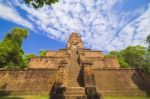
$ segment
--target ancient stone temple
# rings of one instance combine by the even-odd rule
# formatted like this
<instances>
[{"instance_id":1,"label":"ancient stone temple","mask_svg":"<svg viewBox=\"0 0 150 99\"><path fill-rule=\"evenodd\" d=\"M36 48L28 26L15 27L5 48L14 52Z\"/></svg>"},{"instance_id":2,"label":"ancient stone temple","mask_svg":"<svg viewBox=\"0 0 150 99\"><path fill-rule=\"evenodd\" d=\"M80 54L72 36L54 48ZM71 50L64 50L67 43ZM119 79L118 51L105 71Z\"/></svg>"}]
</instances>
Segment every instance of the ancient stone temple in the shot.
<instances>
[{"instance_id":1,"label":"ancient stone temple","mask_svg":"<svg viewBox=\"0 0 150 99\"><path fill-rule=\"evenodd\" d=\"M24 69L8 70L4 69L0 70L0 92L7 94L45 94L50 95L50 99L102 99L106 95L118 96L116 95L124 96L131 96L140 95L138 96L146 95L150 95L150 77L143 72L143 70L137 70L129 68L130 69L122 69L119 64L117 58L104 58L102 51L94 51L83 47L83 43L80 36L76 33L72 33L68 40L67 47L58 51L50 51L52 50L47 51L46 56L42 57L36 57L31 59L29 65L29 69Z\"/></svg>"},{"instance_id":2,"label":"ancient stone temple","mask_svg":"<svg viewBox=\"0 0 150 99\"><path fill-rule=\"evenodd\" d=\"M84 63L86 62L92 63L92 68L120 68L120 66L117 59L113 58L104 58L104 56L101 51L94 51L89 49L85 49L83 46L83 43L80 36L76 33L72 33L68 40L67 47L68 48L63 49L58 50L60 51L49 51L47 52L45 57L40 57L32 58L29 65L29 68L47 68L51 69L55 68L59 68L59 66L62 62L66 62L70 68L76 68L80 67L81 68ZM76 62L76 65L71 66L73 62ZM79 66L76 66L77 65Z\"/></svg>"}]
</instances>

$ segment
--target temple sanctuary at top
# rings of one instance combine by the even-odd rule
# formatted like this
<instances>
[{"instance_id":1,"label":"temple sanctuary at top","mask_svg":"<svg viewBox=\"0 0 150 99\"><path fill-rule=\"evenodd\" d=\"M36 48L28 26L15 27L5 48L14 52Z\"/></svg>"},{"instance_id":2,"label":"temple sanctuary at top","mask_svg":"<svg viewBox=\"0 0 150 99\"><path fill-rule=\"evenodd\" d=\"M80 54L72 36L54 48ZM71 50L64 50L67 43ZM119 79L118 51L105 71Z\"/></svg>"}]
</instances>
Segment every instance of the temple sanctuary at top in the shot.
<instances>
[{"instance_id":1,"label":"temple sanctuary at top","mask_svg":"<svg viewBox=\"0 0 150 99\"><path fill-rule=\"evenodd\" d=\"M117 58L105 58L102 52L84 48L83 46L83 42L79 34L75 33L72 33L69 38L67 44L66 48L55 51L50 50L46 52L46 55L41 57L39 56L32 58L29 63L29 67L26 69L15 69L17 70L4 69L0 70L0 94L12 94L17 95L15 94L23 95L27 94L32 95L30 94L45 95L49 95L50 99L104 99L104 96L146 96L150 95L150 76L144 73L144 70L140 69L125 68L121 68Z\"/></svg>"},{"instance_id":2,"label":"temple sanctuary at top","mask_svg":"<svg viewBox=\"0 0 150 99\"><path fill-rule=\"evenodd\" d=\"M74 60L74 61L79 62L77 63L81 65L83 62L87 62L91 61L92 65L92 68L119 68L120 66L117 59L113 58L104 58L102 51L94 51L89 49L85 49L83 46L83 41L82 41L80 36L76 33L72 33L70 37L69 38L67 45L67 48L63 49L61 49L58 51L47 51L46 56L44 57L40 57L32 58L29 65L29 68L58 68L60 62L65 61L69 64L71 63L71 58L74 57L74 54L77 55L78 61Z\"/></svg>"}]
</instances>

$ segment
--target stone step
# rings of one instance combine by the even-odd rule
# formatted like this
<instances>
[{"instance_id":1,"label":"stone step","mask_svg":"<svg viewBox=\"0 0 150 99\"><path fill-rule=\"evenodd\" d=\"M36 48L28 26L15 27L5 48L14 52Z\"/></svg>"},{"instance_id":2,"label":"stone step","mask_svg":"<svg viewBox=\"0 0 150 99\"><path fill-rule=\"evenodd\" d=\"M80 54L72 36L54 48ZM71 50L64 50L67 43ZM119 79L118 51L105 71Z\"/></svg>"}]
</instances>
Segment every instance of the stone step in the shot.
<instances>
[{"instance_id":1,"label":"stone step","mask_svg":"<svg viewBox=\"0 0 150 99\"><path fill-rule=\"evenodd\" d=\"M81 77L75 76L70 75L70 77L68 74L68 78L72 78L79 79L83 79Z\"/></svg>"},{"instance_id":2,"label":"stone step","mask_svg":"<svg viewBox=\"0 0 150 99\"><path fill-rule=\"evenodd\" d=\"M79 75L79 71L74 71L76 72L71 72L67 74L69 75Z\"/></svg>"},{"instance_id":3,"label":"stone step","mask_svg":"<svg viewBox=\"0 0 150 99\"><path fill-rule=\"evenodd\" d=\"M73 73L78 72L82 69L78 68L77 70L77 67L72 67L74 68L70 68L70 70L68 72L68 73L75 72Z\"/></svg>"},{"instance_id":4,"label":"stone step","mask_svg":"<svg viewBox=\"0 0 150 99\"><path fill-rule=\"evenodd\" d=\"M72 69L73 70L69 71L68 72L69 75L76 74L76 75L79 74L79 70L75 70L74 68L76 67L72 68Z\"/></svg>"},{"instance_id":5,"label":"stone step","mask_svg":"<svg viewBox=\"0 0 150 99\"><path fill-rule=\"evenodd\" d=\"M79 83L77 82L69 82L66 84L71 85L77 85L75 84L79 85Z\"/></svg>"},{"instance_id":6,"label":"stone step","mask_svg":"<svg viewBox=\"0 0 150 99\"><path fill-rule=\"evenodd\" d=\"M72 73L68 73L68 75L72 76L76 76L74 75L79 76L79 73L77 72L70 72Z\"/></svg>"},{"instance_id":7,"label":"stone step","mask_svg":"<svg viewBox=\"0 0 150 99\"><path fill-rule=\"evenodd\" d=\"M72 76L74 75L68 75L68 78L74 78L77 79L82 77L78 77L77 75Z\"/></svg>"},{"instance_id":8,"label":"stone step","mask_svg":"<svg viewBox=\"0 0 150 99\"><path fill-rule=\"evenodd\" d=\"M77 81L78 80L67 80L68 83L72 82L83 83L85 83L81 80Z\"/></svg>"},{"instance_id":9,"label":"stone step","mask_svg":"<svg viewBox=\"0 0 150 99\"><path fill-rule=\"evenodd\" d=\"M84 84L67 84L68 87L80 87Z\"/></svg>"},{"instance_id":10,"label":"stone step","mask_svg":"<svg viewBox=\"0 0 150 99\"><path fill-rule=\"evenodd\" d=\"M67 82L67 84L84 84L81 82Z\"/></svg>"},{"instance_id":11,"label":"stone step","mask_svg":"<svg viewBox=\"0 0 150 99\"><path fill-rule=\"evenodd\" d=\"M85 92L85 89L84 88L76 87L71 87L65 90L67 91L64 92Z\"/></svg>"},{"instance_id":12,"label":"stone step","mask_svg":"<svg viewBox=\"0 0 150 99\"><path fill-rule=\"evenodd\" d=\"M69 79L71 80L67 80L67 82L78 82L76 83L81 82L82 82L80 79L80 81Z\"/></svg>"},{"instance_id":13,"label":"stone step","mask_svg":"<svg viewBox=\"0 0 150 99\"><path fill-rule=\"evenodd\" d=\"M83 80L80 78L68 77L68 79L73 80Z\"/></svg>"},{"instance_id":14,"label":"stone step","mask_svg":"<svg viewBox=\"0 0 150 99\"><path fill-rule=\"evenodd\" d=\"M78 95L67 95L66 94L65 99L87 99L87 96L85 95L80 95L82 96Z\"/></svg>"},{"instance_id":15,"label":"stone step","mask_svg":"<svg viewBox=\"0 0 150 99\"><path fill-rule=\"evenodd\" d=\"M71 81L67 81L68 84L85 84L83 82L79 82Z\"/></svg>"},{"instance_id":16,"label":"stone step","mask_svg":"<svg viewBox=\"0 0 150 99\"><path fill-rule=\"evenodd\" d=\"M71 77L73 76L67 78L76 79L80 79L82 78L75 77Z\"/></svg>"},{"instance_id":17,"label":"stone step","mask_svg":"<svg viewBox=\"0 0 150 99\"><path fill-rule=\"evenodd\" d=\"M68 72L69 75L79 75L79 70L76 71Z\"/></svg>"},{"instance_id":18,"label":"stone step","mask_svg":"<svg viewBox=\"0 0 150 99\"><path fill-rule=\"evenodd\" d=\"M75 84L76 85L80 87L81 83L67 83L67 85L72 85L73 88ZM82 85L83 85L83 84L82 83Z\"/></svg>"},{"instance_id":19,"label":"stone step","mask_svg":"<svg viewBox=\"0 0 150 99\"><path fill-rule=\"evenodd\" d=\"M68 77L78 78L78 75L68 75Z\"/></svg>"},{"instance_id":20,"label":"stone step","mask_svg":"<svg viewBox=\"0 0 150 99\"><path fill-rule=\"evenodd\" d=\"M83 81L71 80L67 80L68 83L75 82L80 83L78 82L82 83Z\"/></svg>"},{"instance_id":21,"label":"stone step","mask_svg":"<svg viewBox=\"0 0 150 99\"><path fill-rule=\"evenodd\" d=\"M75 86L82 87L79 85L85 85L82 83L67 83L67 85L71 87L75 87ZM71 85L72 85L73 86L71 86Z\"/></svg>"},{"instance_id":22,"label":"stone step","mask_svg":"<svg viewBox=\"0 0 150 99\"><path fill-rule=\"evenodd\" d=\"M66 91L85 91L85 88L83 87L68 87L67 86Z\"/></svg>"},{"instance_id":23,"label":"stone step","mask_svg":"<svg viewBox=\"0 0 150 99\"><path fill-rule=\"evenodd\" d=\"M71 83L83 83L83 81L79 81L73 80L69 80L66 82Z\"/></svg>"},{"instance_id":24,"label":"stone step","mask_svg":"<svg viewBox=\"0 0 150 99\"><path fill-rule=\"evenodd\" d=\"M72 81L79 82L83 82L83 80L82 79L78 79L68 78L67 81Z\"/></svg>"},{"instance_id":25,"label":"stone step","mask_svg":"<svg viewBox=\"0 0 150 99\"><path fill-rule=\"evenodd\" d=\"M78 75L79 74L79 70L75 71L68 72L69 75Z\"/></svg>"},{"instance_id":26,"label":"stone step","mask_svg":"<svg viewBox=\"0 0 150 99\"><path fill-rule=\"evenodd\" d=\"M66 84L70 87L80 87L79 83L68 83Z\"/></svg>"},{"instance_id":27,"label":"stone step","mask_svg":"<svg viewBox=\"0 0 150 99\"><path fill-rule=\"evenodd\" d=\"M74 74L69 74L68 77L82 77L80 75Z\"/></svg>"},{"instance_id":28,"label":"stone step","mask_svg":"<svg viewBox=\"0 0 150 99\"><path fill-rule=\"evenodd\" d=\"M79 83L67 83L67 85L79 85Z\"/></svg>"},{"instance_id":29,"label":"stone step","mask_svg":"<svg viewBox=\"0 0 150 99\"><path fill-rule=\"evenodd\" d=\"M84 80L80 79L68 78L68 80L78 81L82 81Z\"/></svg>"},{"instance_id":30,"label":"stone step","mask_svg":"<svg viewBox=\"0 0 150 99\"><path fill-rule=\"evenodd\" d=\"M80 77L71 77L73 76L67 78L76 79L83 79Z\"/></svg>"},{"instance_id":31,"label":"stone step","mask_svg":"<svg viewBox=\"0 0 150 99\"><path fill-rule=\"evenodd\" d=\"M82 80L78 80L68 79L67 82L84 82Z\"/></svg>"},{"instance_id":32,"label":"stone step","mask_svg":"<svg viewBox=\"0 0 150 99\"><path fill-rule=\"evenodd\" d=\"M63 93L66 95L85 95L85 91L67 91Z\"/></svg>"}]
</instances>

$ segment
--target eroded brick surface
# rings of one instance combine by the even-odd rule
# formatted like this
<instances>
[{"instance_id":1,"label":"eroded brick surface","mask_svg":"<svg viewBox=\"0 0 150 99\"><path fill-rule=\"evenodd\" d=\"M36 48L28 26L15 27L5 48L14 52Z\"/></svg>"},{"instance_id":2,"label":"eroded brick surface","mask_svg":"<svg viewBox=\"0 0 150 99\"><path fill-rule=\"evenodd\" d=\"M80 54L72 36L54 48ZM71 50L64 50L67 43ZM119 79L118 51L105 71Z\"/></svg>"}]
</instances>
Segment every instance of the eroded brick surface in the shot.
<instances>
[{"instance_id":1,"label":"eroded brick surface","mask_svg":"<svg viewBox=\"0 0 150 99\"><path fill-rule=\"evenodd\" d=\"M0 92L22 94L50 94L51 99L101 99L103 94L104 95L150 95L150 77L141 70L129 69L121 69L117 58L104 58L102 51L95 51L88 49L83 48L83 43L80 36L76 33L72 33L68 40L67 48L56 51L49 50L43 58L38 56L30 60L28 69L20 70L22 69L14 70L0 70Z\"/></svg>"},{"instance_id":2,"label":"eroded brick surface","mask_svg":"<svg viewBox=\"0 0 150 99\"><path fill-rule=\"evenodd\" d=\"M76 33L72 33L68 40L67 47L66 49L57 51L51 51L51 50L47 52L45 57L39 57L33 58L31 59L29 64L29 68L57 68L60 62L63 61L69 61L69 58L71 54L70 55L70 50L75 49L79 50L78 51L78 54L80 58L79 57L81 64L84 61L91 61L93 64L93 68L119 68L120 66L118 60L114 58L104 58L104 56L102 52L100 51L95 51L88 49L84 49L83 47L83 43L80 36Z\"/></svg>"},{"instance_id":3,"label":"eroded brick surface","mask_svg":"<svg viewBox=\"0 0 150 99\"><path fill-rule=\"evenodd\" d=\"M50 92L50 90L53 86L54 80L55 82L56 74L57 70L51 70L41 69L43 70L35 69L27 69L25 70L1 70L0 73L0 92L5 92L9 95L10 94L15 94L19 95L30 94L43 94L48 95Z\"/></svg>"}]
</instances>

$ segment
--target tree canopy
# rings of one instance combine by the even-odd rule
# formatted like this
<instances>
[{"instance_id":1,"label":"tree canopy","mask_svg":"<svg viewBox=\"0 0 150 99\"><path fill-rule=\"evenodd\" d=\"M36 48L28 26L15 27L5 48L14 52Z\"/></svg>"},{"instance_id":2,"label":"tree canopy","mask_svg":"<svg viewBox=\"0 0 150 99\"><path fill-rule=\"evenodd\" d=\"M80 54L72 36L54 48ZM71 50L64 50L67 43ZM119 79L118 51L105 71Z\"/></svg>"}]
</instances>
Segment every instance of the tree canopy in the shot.
<instances>
[{"instance_id":1,"label":"tree canopy","mask_svg":"<svg viewBox=\"0 0 150 99\"><path fill-rule=\"evenodd\" d=\"M44 6L45 5L52 5L50 4L58 2L58 0L24 0L26 4L31 5L35 8L40 8Z\"/></svg>"},{"instance_id":2,"label":"tree canopy","mask_svg":"<svg viewBox=\"0 0 150 99\"><path fill-rule=\"evenodd\" d=\"M25 38L27 38L28 34L28 31L26 29L20 28L14 28L9 32L7 33L3 41L0 42L0 68L6 67L9 68L23 67L25 66L23 58L24 52L22 48L22 43Z\"/></svg>"},{"instance_id":3,"label":"tree canopy","mask_svg":"<svg viewBox=\"0 0 150 99\"><path fill-rule=\"evenodd\" d=\"M117 57L122 68L132 68L145 69L147 73L149 73L150 75L150 51L148 50L147 49L147 48L140 46L128 46L128 47L122 50L117 52L118 51L112 51L106 55L104 56L107 57L115 58Z\"/></svg>"},{"instance_id":4,"label":"tree canopy","mask_svg":"<svg viewBox=\"0 0 150 99\"><path fill-rule=\"evenodd\" d=\"M36 57L36 55L31 53L32 54L24 54L24 52L22 48L22 44L24 39L28 37L28 33L29 34L27 30L23 28L13 28L10 32L6 33L6 35L2 41L0 43L0 68L23 68L27 67L31 58ZM47 51L48 50L41 50L40 52L40 56L45 56Z\"/></svg>"},{"instance_id":5,"label":"tree canopy","mask_svg":"<svg viewBox=\"0 0 150 99\"><path fill-rule=\"evenodd\" d=\"M32 53L30 54L23 55L25 56L23 57L24 59L25 66L28 66L29 63L31 58L37 57L36 56L36 55Z\"/></svg>"},{"instance_id":6,"label":"tree canopy","mask_svg":"<svg viewBox=\"0 0 150 99\"><path fill-rule=\"evenodd\" d=\"M139 68L143 68L143 66L145 62L144 55L145 57L145 48L141 46L130 46L128 47L124 50L121 51L121 53L127 63L128 63L130 67Z\"/></svg>"},{"instance_id":7,"label":"tree canopy","mask_svg":"<svg viewBox=\"0 0 150 99\"><path fill-rule=\"evenodd\" d=\"M149 74L150 74L150 35L148 35L146 39L146 43L148 44L148 48L147 49L145 58L146 60L147 65L146 68Z\"/></svg>"},{"instance_id":8,"label":"tree canopy","mask_svg":"<svg viewBox=\"0 0 150 99\"><path fill-rule=\"evenodd\" d=\"M148 49L150 52L150 35L148 35L146 39L146 43L148 44Z\"/></svg>"},{"instance_id":9,"label":"tree canopy","mask_svg":"<svg viewBox=\"0 0 150 99\"><path fill-rule=\"evenodd\" d=\"M130 67L135 68L143 68L146 62L145 61L145 57L146 51L144 47L140 46L128 46L127 48L118 52L114 51L111 52L104 57L117 57L121 66L121 67L126 68Z\"/></svg>"},{"instance_id":10,"label":"tree canopy","mask_svg":"<svg viewBox=\"0 0 150 99\"><path fill-rule=\"evenodd\" d=\"M113 51L112 50L109 54L105 55L105 57L114 58L118 58L119 62L119 64L122 66L120 67L127 68L129 67L129 65L125 60L125 59L122 54L121 52Z\"/></svg>"},{"instance_id":11,"label":"tree canopy","mask_svg":"<svg viewBox=\"0 0 150 99\"><path fill-rule=\"evenodd\" d=\"M42 50L39 52L40 56L45 56L47 51L49 50Z\"/></svg>"}]
</instances>

